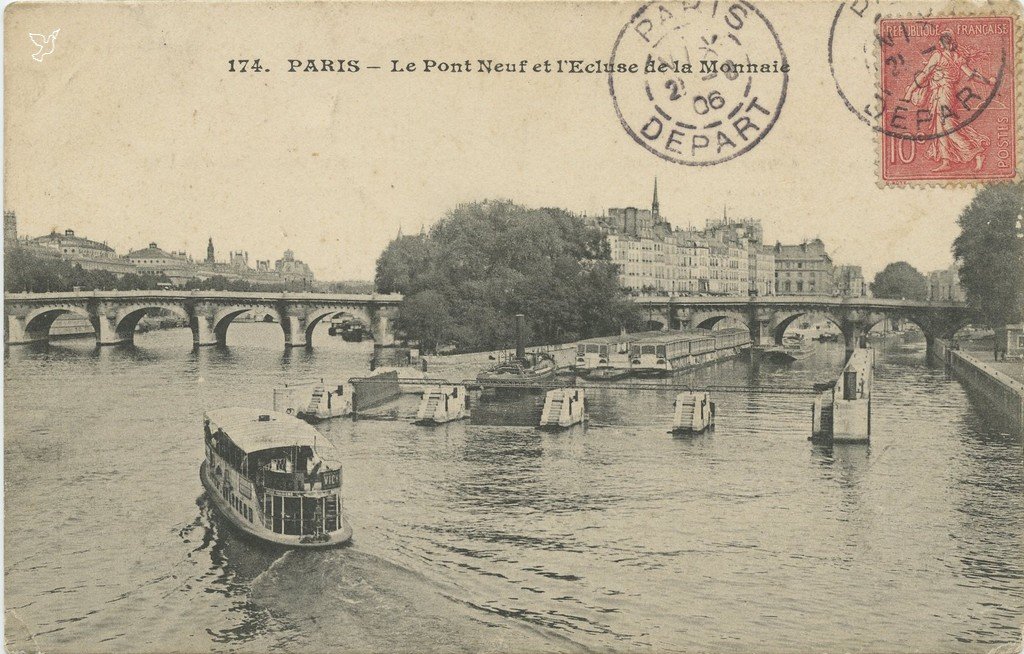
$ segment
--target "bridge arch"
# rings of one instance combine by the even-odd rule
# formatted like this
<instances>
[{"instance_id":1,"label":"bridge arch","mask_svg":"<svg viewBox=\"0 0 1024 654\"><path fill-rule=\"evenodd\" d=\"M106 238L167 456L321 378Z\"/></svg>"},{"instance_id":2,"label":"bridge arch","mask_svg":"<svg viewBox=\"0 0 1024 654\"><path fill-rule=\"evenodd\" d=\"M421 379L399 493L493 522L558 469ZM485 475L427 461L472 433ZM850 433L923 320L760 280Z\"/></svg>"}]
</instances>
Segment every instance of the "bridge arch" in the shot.
<instances>
[{"instance_id":1,"label":"bridge arch","mask_svg":"<svg viewBox=\"0 0 1024 654\"><path fill-rule=\"evenodd\" d=\"M241 315L254 310L262 315L271 315L282 328L282 330L286 329L280 313L275 306L258 305L237 305L220 308L215 312L212 324L217 343L222 345L226 344L226 333L232 322Z\"/></svg>"},{"instance_id":2,"label":"bridge arch","mask_svg":"<svg viewBox=\"0 0 1024 654\"><path fill-rule=\"evenodd\" d=\"M170 312L181 318L188 324L190 321L190 317L183 306L177 304L145 303L144 304L132 305L119 310L114 320L114 328L118 338L126 342L132 342L137 325L149 310L157 309Z\"/></svg>"},{"instance_id":3,"label":"bridge arch","mask_svg":"<svg viewBox=\"0 0 1024 654\"><path fill-rule=\"evenodd\" d=\"M777 316L771 331L771 335L773 340L776 345L781 345L784 341L785 333L790 326L802 317L809 316L815 319L822 319L832 324L842 332L843 328L842 319L828 311L814 310L781 313L782 317Z\"/></svg>"},{"instance_id":4,"label":"bridge arch","mask_svg":"<svg viewBox=\"0 0 1024 654\"><path fill-rule=\"evenodd\" d=\"M746 314L735 311L707 311L697 313L692 316L690 322L692 327L711 330L724 321L729 320L733 321L740 325L749 329L749 323Z\"/></svg>"},{"instance_id":5,"label":"bridge arch","mask_svg":"<svg viewBox=\"0 0 1024 654\"><path fill-rule=\"evenodd\" d=\"M307 347L312 347L312 342L313 332L318 324L326 318L341 315L347 315L357 320L361 321L372 334L374 325L372 317L368 311L361 307L336 307L322 307L311 310L306 316L305 337Z\"/></svg>"},{"instance_id":6,"label":"bridge arch","mask_svg":"<svg viewBox=\"0 0 1024 654\"><path fill-rule=\"evenodd\" d=\"M98 335L98 327L96 322L86 309L72 305L62 305L56 306L42 307L29 312L25 317L23 322L24 326L23 330L31 341L48 341L50 329L55 321L63 314L72 314L88 320L94 331Z\"/></svg>"}]
</instances>

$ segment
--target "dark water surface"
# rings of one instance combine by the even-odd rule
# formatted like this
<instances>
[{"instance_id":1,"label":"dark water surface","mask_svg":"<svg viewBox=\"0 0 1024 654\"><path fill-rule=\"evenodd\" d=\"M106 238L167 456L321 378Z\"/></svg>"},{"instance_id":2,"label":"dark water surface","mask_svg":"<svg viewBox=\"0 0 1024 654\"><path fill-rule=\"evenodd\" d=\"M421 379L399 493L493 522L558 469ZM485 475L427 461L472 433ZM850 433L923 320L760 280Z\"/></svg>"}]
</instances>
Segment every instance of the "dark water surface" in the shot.
<instances>
[{"instance_id":1,"label":"dark water surface","mask_svg":"<svg viewBox=\"0 0 1024 654\"><path fill-rule=\"evenodd\" d=\"M887 345L878 356L871 445L818 446L809 444L810 398L749 393L719 394L717 431L694 438L671 437L672 394L591 393L591 425L561 433L467 424L422 429L408 423L414 403L402 402L397 420L337 420L321 428L343 454L345 511L356 532L352 546L332 551L283 553L239 538L207 508L199 481L202 410L229 405L270 408L273 386L299 378L363 375L372 346L346 343L318 331L312 351L283 352L279 326L243 324L231 327L229 348L193 351L187 329L139 335L136 347L95 349L84 341L10 350L5 364L5 565L7 638L11 648L57 652L126 651L524 650L865 651L984 651L1019 640L1024 612L1024 471L1022 442L946 374L925 364L923 346ZM842 361L842 346L818 345L812 357L787 368L728 361L693 375L695 384L805 385L834 377ZM443 370L455 380L473 375L473 370Z\"/></svg>"}]
</instances>

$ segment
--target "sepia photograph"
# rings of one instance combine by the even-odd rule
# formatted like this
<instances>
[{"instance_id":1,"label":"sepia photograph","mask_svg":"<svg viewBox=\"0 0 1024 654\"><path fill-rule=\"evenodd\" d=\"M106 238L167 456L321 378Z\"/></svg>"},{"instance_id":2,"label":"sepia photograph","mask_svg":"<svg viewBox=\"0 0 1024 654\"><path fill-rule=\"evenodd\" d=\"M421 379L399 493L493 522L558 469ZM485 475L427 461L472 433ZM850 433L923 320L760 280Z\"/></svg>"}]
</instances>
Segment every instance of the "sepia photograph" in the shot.
<instances>
[{"instance_id":1,"label":"sepia photograph","mask_svg":"<svg viewBox=\"0 0 1024 654\"><path fill-rule=\"evenodd\" d=\"M1024 11L1019 0L683 0L666 2L46 0L3 5L3 640L9 654L635 652L1020 654L1024 645L1024 182L1022 178Z\"/></svg>"}]
</instances>

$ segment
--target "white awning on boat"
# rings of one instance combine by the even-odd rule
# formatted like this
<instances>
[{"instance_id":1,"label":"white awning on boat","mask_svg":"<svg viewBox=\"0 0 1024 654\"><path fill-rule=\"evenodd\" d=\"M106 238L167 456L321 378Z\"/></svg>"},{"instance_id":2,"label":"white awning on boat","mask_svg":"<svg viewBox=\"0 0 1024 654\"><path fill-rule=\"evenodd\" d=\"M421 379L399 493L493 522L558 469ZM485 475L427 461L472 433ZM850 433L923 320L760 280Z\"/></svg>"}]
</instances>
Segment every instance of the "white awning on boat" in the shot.
<instances>
[{"instance_id":1,"label":"white awning on boat","mask_svg":"<svg viewBox=\"0 0 1024 654\"><path fill-rule=\"evenodd\" d=\"M223 430L236 446L248 454L263 450L291 446L305 446L312 447L325 444L326 439L321 437L314 427L299 419L283 413L249 408L226 408L207 412L206 416L210 423L210 429L215 432L219 429Z\"/></svg>"}]
</instances>

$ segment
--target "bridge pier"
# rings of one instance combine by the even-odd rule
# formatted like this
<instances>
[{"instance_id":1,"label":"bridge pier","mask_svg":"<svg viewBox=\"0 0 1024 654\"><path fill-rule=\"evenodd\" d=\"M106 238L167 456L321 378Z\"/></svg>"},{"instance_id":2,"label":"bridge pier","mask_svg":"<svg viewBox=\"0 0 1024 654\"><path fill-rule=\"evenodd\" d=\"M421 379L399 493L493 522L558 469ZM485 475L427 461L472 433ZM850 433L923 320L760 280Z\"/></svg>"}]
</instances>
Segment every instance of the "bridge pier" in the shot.
<instances>
[{"instance_id":1,"label":"bridge pier","mask_svg":"<svg viewBox=\"0 0 1024 654\"><path fill-rule=\"evenodd\" d=\"M28 325L26 318L8 314L6 324L6 344L13 345L30 344L48 341L49 322L45 327L35 329L31 329Z\"/></svg>"},{"instance_id":2,"label":"bridge pier","mask_svg":"<svg viewBox=\"0 0 1024 654\"><path fill-rule=\"evenodd\" d=\"M216 329L215 317L211 315L192 314L189 321L193 337L193 344L195 348L202 347L220 345L225 344L222 336L217 334Z\"/></svg>"},{"instance_id":3,"label":"bridge pier","mask_svg":"<svg viewBox=\"0 0 1024 654\"><path fill-rule=\"evenodd\" d=\"M770 321L760 319L756 317L748 321L748 327L751 339L751 345L756 348L773 342L772 332L770 326Z\"/></svg>"},{"instance_id":4,"label":"bridge pier","mask_svg":"<svg viewBox=\"0 0 1024 654\"><path fill-rule=\"evenodd\" d=\"M374 317L374 324L372 330L375 344L383 346L389 346L394 345L396 341L393 330L391 328L389 317L378 311Z\"/></svg>"},{"instance_id":5,"label":"bridge pier","mask_svg":"<svg viewBox=\"0 0 1024 654\"><path fill-rule=\"evenodd\" d=\"M306 347L310 345L309 335L307 329L307 321L305 317L295 316L282 316L282 326L284 330L286 348L301 347Z\"/></svg>"},{"instance_id":6,"label":"bridge pier","mask_svg":"<svg viewBox=\"0 0 1024 654\"><path fill-rule=\"evenodd\" d=\"M116 318L102 312L97 312L93 319L95 325L98 326L97 333L97 345L102 346L129 344L133 342L133 336L131 333L125 334L119 332L117 328Z\"/></svg>"}]
</instances>

